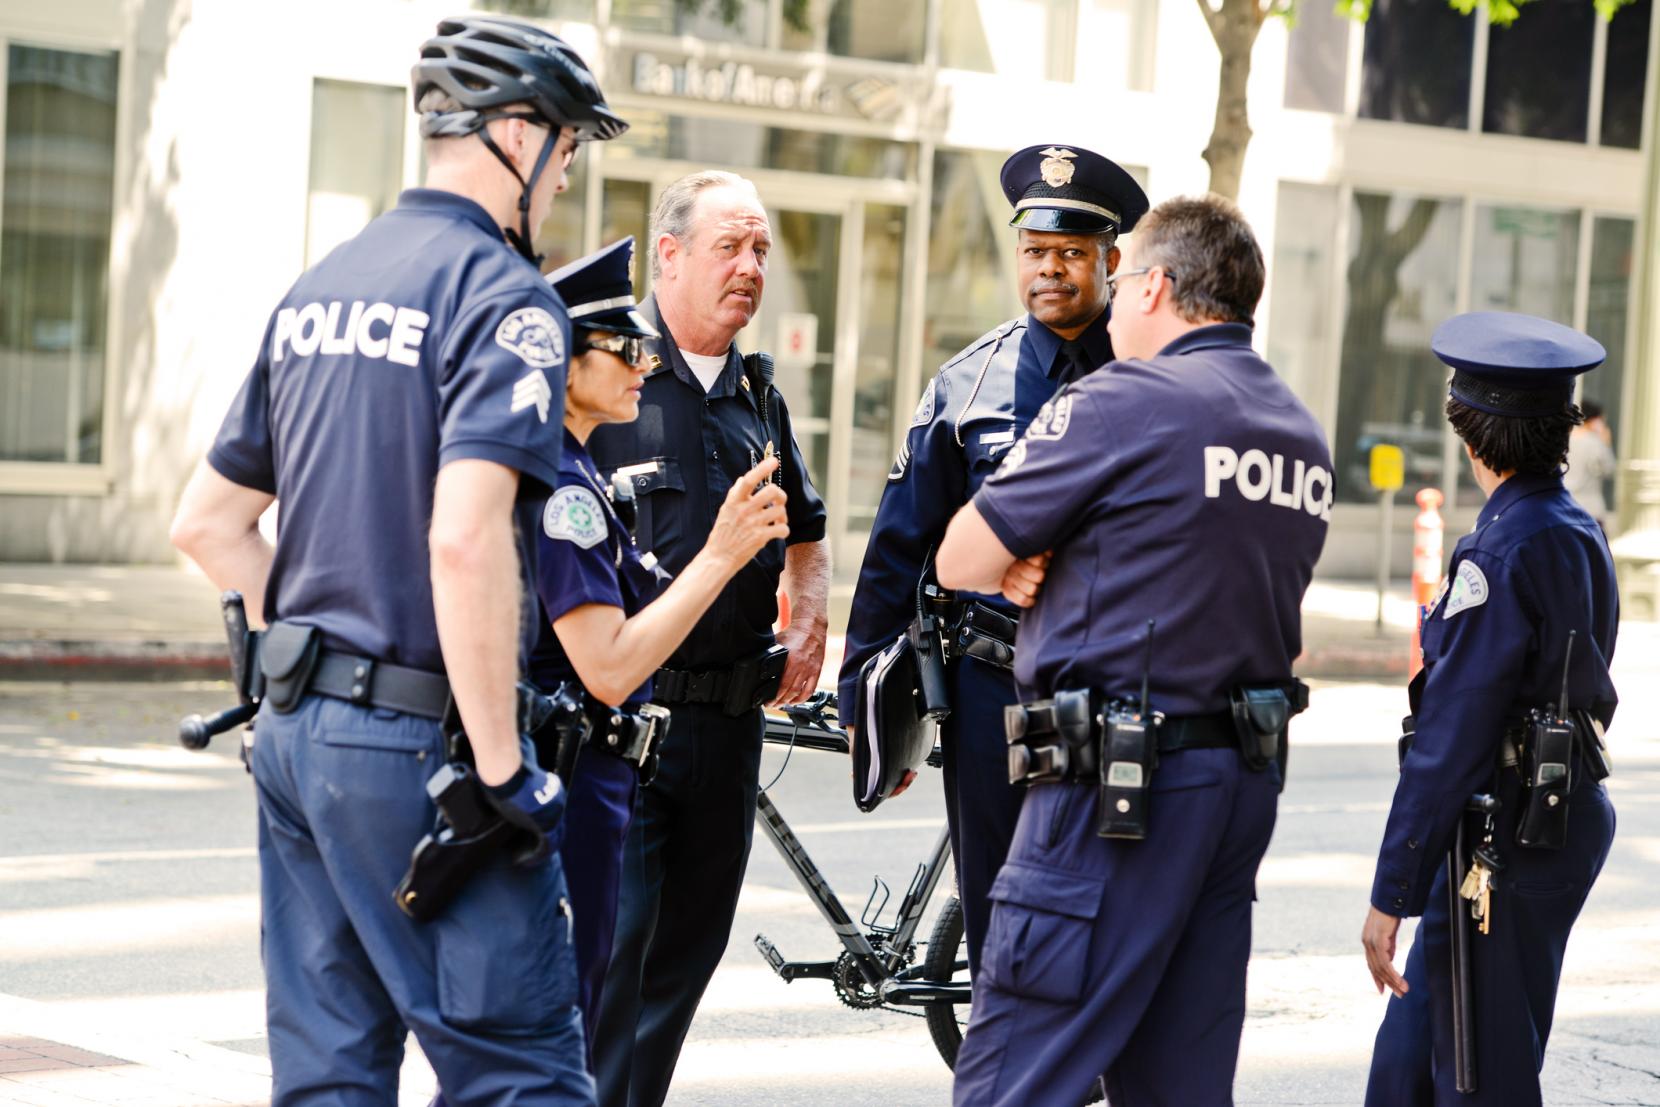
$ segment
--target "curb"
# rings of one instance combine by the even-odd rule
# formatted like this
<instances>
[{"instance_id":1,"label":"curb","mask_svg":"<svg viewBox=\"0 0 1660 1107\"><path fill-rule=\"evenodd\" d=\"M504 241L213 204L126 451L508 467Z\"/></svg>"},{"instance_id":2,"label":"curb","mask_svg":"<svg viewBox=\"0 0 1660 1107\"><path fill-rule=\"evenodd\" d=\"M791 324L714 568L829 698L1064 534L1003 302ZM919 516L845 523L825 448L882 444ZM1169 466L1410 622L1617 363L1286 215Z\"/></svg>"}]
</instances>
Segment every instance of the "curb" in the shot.
<instances>
[{"instance_id":1,"label":"curb","mask_svg":"<svg viewBox=\"0 0 1660 1107\"><path fill-rule=\"evenodd\" d=\"M224 641L135 640L119 641L27 639L19 640L0 640L0 681L110 681L164 682L229 679L229 665Z\"/></svg>"}]
</instances>

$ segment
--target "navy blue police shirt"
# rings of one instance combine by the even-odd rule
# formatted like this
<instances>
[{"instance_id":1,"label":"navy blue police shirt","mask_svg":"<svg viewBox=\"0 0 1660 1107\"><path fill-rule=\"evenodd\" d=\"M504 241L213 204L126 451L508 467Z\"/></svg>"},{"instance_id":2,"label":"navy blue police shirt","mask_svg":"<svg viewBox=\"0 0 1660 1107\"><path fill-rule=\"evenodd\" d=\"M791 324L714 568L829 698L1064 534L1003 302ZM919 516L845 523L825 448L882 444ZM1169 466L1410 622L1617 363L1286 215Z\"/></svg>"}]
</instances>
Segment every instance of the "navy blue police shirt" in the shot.
<instances>
[{"instance_id":1,"label":"navy blue police shirt","mask_svg":"<svg viewBox=\"0 0 1660 1107\"><path fill-rule=\"evenodd\" d=\"M1042 591L1020 624L1014 673L1024 693L1042 698L1060 689L1092 688L1129 699L1141 689L1146 622L1156 620L1151 669L1152 706L1174 716L1225 711L1233 685L1288 680L1300 648L1300 605L1326 537L1332 499L1331 460L1322 428L1269 365L1252 350L1246 324L1219 324L1197 328L1172 342L1151 359L1117 361L1069 386L1038 416L972 501L1006 548L1019 558L1054 550Z\"/></svg>"},{"instance_id":2,"label":"navy blue police shirt","mask_svg":"<svg viewBox=\"0 0 1660 1107\"><path fill-rule=\"evenodd\" d=\"M639 308L663 337L647 342L656 364L642 385L639 416L633 423L598 426L589 439L588 450L608 479L619 471L633 481L638 507L636 537L641 547L652 552L669 573L678 575L703 546L732 483L760 462L769 441L782 459L779 478L787 497L788 544L823 540L827 515L796 442L786 404L776 388L769 388L766 423L735 348L729 351L726 366L707 394L681 355L651 296ZM777 613L776 593L784 564L786 540L771 542L736 574L665 665L680 670L722 670L771 646Z\"/></svg>"},{"instance_id":3,"label":"navy blue police shirt","mask_svg":"<svg viewBox=\"0 0 1660 1107\"><path fill-rule=\"evenodd\" d=\"M859 672L868 659L891 643L914 617L917 584L931 549L939 543L954 512L971 499L1055 391L1067 366L1060 336L1028 314L989 331L947 362L924 390L886 485L869 539L851 607L840 674L840 703L853 704ZM1112 346L1106 328L1110 312L1104 312L1077 338L1092 366L1112 361ZM1018 609L1003 598L962 594L1018 618Z\"/></svg>"},{"instance_id":4,"label":"navy blue police shirt","mask_svg":"<svg viewBox=\"0 0 1660 1107\"><path fill-rule=\"evenodd\" d=\"M562 681L581 682L566 649L551 625L576 608L593 603L618 608L629 618L655 599L661 587L653 556L641 550L614 510L605 483L583 446L566 430L557 487L544 506L537 541L537 591L543 617L540 633L528 670L536 686L550 691ZM629 705L650 701L650 678L627 698Z\"/></svg>"},{"instance_id":5,"label":"navy blue police shirt","mask_svg":"<svg viewBox=\"0 0 1660 1107\"><path fill-rule=\"evenodd\" d=\"M1507 726L1559 700L1569 631L1577 631L1569 675L1569 703L1609 723L1618 700L1610 676L1619 616L1615 570L1602 529L1566 491L1559 476L1517 475L1502 481L1479 514L1475 529L1457 542L1451 557L1447 582L1421 622L1424 682L1414 707L1416 725L1412 748L1403 762L1376 867L1371 903L1380 911L1398 917L1421 915L1469 795L1488 789Z\"/></svg>"},{"instance_id":6,"label":"navy blue police shirt","mask_svg":"<svg viewBox=\"0 0 1660 1107\"><path fill-rule=\"evenodd\" d=\"M280 517L264 615L319 627L329 647L421 669L443 672L432 601L428 548L434 483L441 465L468 458L496 462L521 474L516 518L526 594L530 593L536 511L555 481L560 459L564 385L571 328L563 304L538 271L504 242L501 230L481 206L455 193L416 188L402 193L399 203L300 277L271 318L258 356L207 457L214 469L236 484L273 494L280 500ZM524 655L535 639L534 610L527 610L521 631Z\"/></svg>"}]
</instances>

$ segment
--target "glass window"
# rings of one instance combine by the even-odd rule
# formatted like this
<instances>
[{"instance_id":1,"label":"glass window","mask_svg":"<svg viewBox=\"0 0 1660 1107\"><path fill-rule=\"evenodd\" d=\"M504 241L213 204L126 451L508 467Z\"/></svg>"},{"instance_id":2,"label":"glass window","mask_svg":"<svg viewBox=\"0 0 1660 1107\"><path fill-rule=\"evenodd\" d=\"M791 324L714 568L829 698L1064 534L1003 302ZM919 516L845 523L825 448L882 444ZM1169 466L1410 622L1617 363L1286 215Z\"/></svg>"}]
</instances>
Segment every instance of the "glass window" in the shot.
<instances>
[{"instance_id":1,"label":"glass window","mask_svg":"<svg viewBox=\"0 0 1660 1107\"><path fill-rule=\"evenodd\" d=\"M585 255L583 236L585 209L585 198L588 185L590 159L580 150L568 173L566 191L557 195L547 218L533 235L535 250L543 255L542 271L550 272ZM612 240L607 239L598 245L608 244Z\"/></svg>"},{"instance_id":2,"label":"glass window","mask_svg":"<svg viewBox=\"0 0 1660 1107\"><path fill-rule=\"evenodd\" d=\"M1406 504L1421 486L1444 487L1442 462L1446 368L1429 350L1432 331L1455 311L1462 204L1459 200L1358 192L1353 194L1347 273L1348 298L1342 338L1336 431L1332 441L1339 500L1371 502L1377 499L1368 482L1368 456L1372 444L1398 444L1406 453L1407 479L1396 500Z\"/></svg>"},{"instance_id":3,"label":"glass window","mask_svg":"<svg viewBox=\"0 0 1660 1107\"><path fill-rule=\"evenodd\" d=\"M1284 107L1338 114L1345 110L1345 90L1350 36L1354 21L1337 13L1331 5L1315 2L1300 4L1289 36L1284 93Z\"/></svg>"},{"instance_id":4,"label":"glass window","mask_svg":"<svg viewBox=\"0 0 1660 1107\"><path fill-rule=\"evenodd\" d=\"M595 21L595 0L473 0L473 6L480 10L514 16L541 19Z\"/></svg>"},{"instance_id":5,"label":"glass window","mask_svg":"<svg viewBox=\"0 0 1660 1107\"><path fill-rule=\"evenodd\" d=\"M755 46L766 46L768 3L728 3L724 0L694 4L683 0L611 0L611 24L626 30L669 35L683 35L706 41L735 42ZM734 17L729 24L722 16L729 9Z\"/></svg>"},{"instance_id":6,"label":"glass window","mask_svg":"<svg viewBox=\"0 0 1660 1107\"><path fill-rule=\"evenodd\" d=\"M865 208L864 237L861 267L861 331L856 371L847 526L850 532L861 534L869 531L891 467L896 403L895 391L900 349L900 309L902 298L904 245L907 213L904 207L870 204Z\"/></svg>"},{"instance_id":7,"label":"glass window","mask_svg":"<svg viewBox=\"0 0 1660 1107\"><path fill-rule=\"evenodd\" d=\"M740 172L747 168L764 168L871 178L903 180L913 176L915 145L862 136L772 127L733 120L629 110L630 130L607 145L606 158L651 157L722 166Z\"/></svg>"},{"instance_id":8,"label":"glass window","mask_svg":"<svg viewBox=\"0 0 1660 1107\"><path fill-rule=\"evenodd\" d=\"M636 299L643 299L649 290L651 256L653 248L649 238L649 220L654 200L648 184L641 181L607 180L603 186L600 246L614 242L627 235L635 236L637 245L633 277Z\"/></svg>"},{"instance_id":9,"label":"glass window","mask_svg":"<svg viewBox=\"0 0 1660 1107\"><path fill-rule=\"evenodd\" d=\"M1608 25L1600 142L1604 145L1632 149L1640 148L1644 92L1653 0L1637 0L1620 10Z\"/></svg>"},{"instance_id":10,"label":"glass window","mask_svg":"<svg viewBox=\"0 0 1660 1107\"><path fill-rule=\"evenodd\" d=\"M829 0L827 12L821 16L822 6L801 1L801 7L809 10L807 28L791 27L788 16L789 4L786 0L781 29L781 47L792 50L822 51L841 56L900 63L921 62L927 4L919 2L895 4L890 0Z\"/></svg>"},{"instance_id":11,"label":"glass window","mask_svg":"<svg viewBox=\"0 0 1660 1107\"><path fill-rule=\"evenodd\" d=\"M1580 213L1482 205L1476 208L1470 299L1470 309L1523 312L1570 325L1574 322L1574 307ZM1458 466L1460 502L1480 503L1483 497L1467 465Z\"/></svg>"},{"instance_id":12,"label":"glass window","mask_svg":"<svg viewBox=\"0 0 1660 1107\"><path fill-rule=\"evenodd\" d=\"M1072 76L1057 73L1056 39L1063 36L1067 49L1073 47L1072 35L1058 33L1070 30L1070 12L1064 8L1068 0L943 0L940 35L940 61L942 66L1038 80Z\"/></svg>"},{"instance_id":13,"label":"glass window","mask_svg":"<svg viewBox=\"0 0 1660 1107\"><path fill-rule=\"evenodd\" d=\"M1635 221L1629 218L1601 217L1594 219L1586 331L1604 345L1608 355L1603 367L1582 378L1582 397L1600 402L1618 444L1622 421L1622 401L1626 372L1626 346L1635 240Z\"/></svg>"},{"instance_id":14,"label":"glass window","mask_svg":"<svg viewBox=\"0 0 1660 1107\"><path fill-rule=\"evenodd\" d=\"M1333 303L1327 290L1333 288L1338 215L1338 192L1333 186L1281 183L1278 194L1273 263L1268 272L1272 283L1267 343L1268 359L1295 392L1317 412L1323 405L1316 401L1329 372L1328 364L1333 325Z\"/></svg>"},{"instance_id":15,"label":"glass window","mask_svg":"<svg viewBox=\"0 0 1660 1107\"><path fill-rule=\"evenodd\" d=\"M1475 20L1457 13L1445 0L1374 0L1365 30L1360 117L1457 128L1468 127L1470 86Z\"/></svg>"},{"instance_id":16,"label":"glass window","mask_svg":"<svg viewBox=\"0 0 1660 1107\"><path fill-rule=\"evenodd\" d=\"M1080 0L1077 11L1076 52L1073 80L1080 85L1147 91L1152 90L1152 71L1158 10L1156 0Z\"/></svg>"},{"instance_id":17,"label":"glass window","mask_svg":"<svg viewBox=\"0 0 1660 1107\"><path fill-rule=\"evenodd\" d=\"M1597 16L1593 5L1583 0L1530 0L1521 16L1508 26L1490 26L1482 128L1488 132L1583 143L1587 134L1593 38Z\"/></svg>"},{"instance_id":18,"label":"glass window","mask_svg":"<svg viewBox=\"0 0 1660 1107\"><path fill-rule=\"evenodd\" d=\"M998 172L1007 155L997 152L944 150L936 151L931 206L933 233L929 236L922 374L926 379L967 344L1001 322L1019 314L1020 303L1015 294L1015 233L1006 227L1008 207L998 182Z\"/></svg>"},{"instance_id":19,"label":"glass window","mask_svg":"<svg viewBox=\"0 0 1660 1107\"><path fill-rule=\"evenodd\" d=\"M0 190L0 461L98 463L102 457L108 281L115 156L117 57L112 53L84 53L12 44L6 54L4 178Z\"/></svg>"},{"instance_id":20,"label":"glass window","mask_svg":"<svg viewBox=\"0 0 1660 1107\"><path fill-rule=\"evenodd\" d=\"M358 233L369 221L395 205L403 177L403 141L408 109L403 88L318 79L313 86L310 174L307 215L306 266L312 266L335 247Z\"/></svg>"}]
</instances>

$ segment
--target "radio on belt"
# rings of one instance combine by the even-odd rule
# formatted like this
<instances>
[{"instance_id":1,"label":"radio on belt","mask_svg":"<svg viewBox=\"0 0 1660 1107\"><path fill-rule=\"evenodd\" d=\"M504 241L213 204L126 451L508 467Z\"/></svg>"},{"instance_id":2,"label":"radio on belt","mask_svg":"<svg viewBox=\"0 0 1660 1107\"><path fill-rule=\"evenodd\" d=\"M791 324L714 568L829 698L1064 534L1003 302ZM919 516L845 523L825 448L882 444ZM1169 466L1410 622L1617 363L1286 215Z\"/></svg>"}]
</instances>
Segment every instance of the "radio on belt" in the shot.
<instances>
[{"instance_id":1,"label":"radio on belt","mask_svg":"<svg viewBox=\"0 0 1660 1107\"><path fill-rule=\"evenodd\" d=\"M1100 837L1133 840L1145 839L1147 833L1148 799L1152 775L1157 766L1157 725L1149 703L1151 648L1155 621L1150 619L1147 625L1143 678L1139 708L1116 700L1109 703L1104 721L1102 751L1099 764L1100 784L1097 833Z\"/></svg>"}]
</instances>

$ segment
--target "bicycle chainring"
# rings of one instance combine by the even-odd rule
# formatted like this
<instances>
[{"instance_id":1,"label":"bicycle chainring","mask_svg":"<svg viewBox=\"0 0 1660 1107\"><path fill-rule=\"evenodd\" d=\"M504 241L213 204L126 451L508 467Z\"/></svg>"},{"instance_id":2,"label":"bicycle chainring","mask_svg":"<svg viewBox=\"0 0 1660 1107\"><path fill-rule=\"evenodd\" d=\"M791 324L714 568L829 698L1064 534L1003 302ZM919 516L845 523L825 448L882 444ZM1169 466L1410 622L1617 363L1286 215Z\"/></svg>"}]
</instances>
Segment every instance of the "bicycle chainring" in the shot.
<instances>
[{"instance_id":1,"label":"bicycle chainring","mask_svg":"<svg viewBox=\"0 0 1660 1107\"><path fill-rule=\"evenodd\" d=\"M864 1010L882 1006L880 995L859 970L857 961L852 953L844 951L837 960L832 981L835 993L840 1001L849 1008Z\"/></svg>"}]
</instances>

